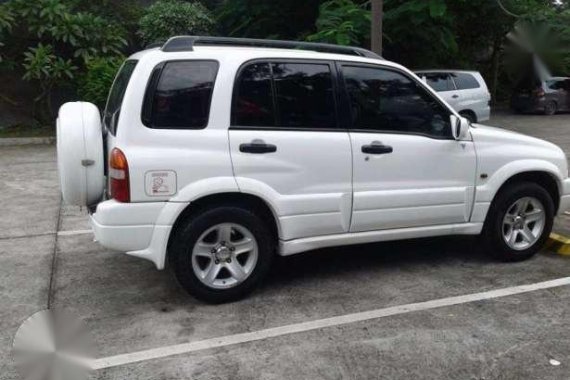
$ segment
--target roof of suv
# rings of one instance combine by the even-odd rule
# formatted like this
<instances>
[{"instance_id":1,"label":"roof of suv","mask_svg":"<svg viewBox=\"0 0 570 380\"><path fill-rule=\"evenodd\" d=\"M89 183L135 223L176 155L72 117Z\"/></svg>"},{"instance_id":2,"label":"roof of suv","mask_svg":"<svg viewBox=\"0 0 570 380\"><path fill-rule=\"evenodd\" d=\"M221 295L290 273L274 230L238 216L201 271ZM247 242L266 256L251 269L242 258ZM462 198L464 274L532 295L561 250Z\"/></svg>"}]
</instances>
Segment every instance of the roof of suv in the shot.
<instances>
[{"instance_id":1,"label":"roof of suv","mask_svg":"<svg viewBox=\"0 0 570 380\"><path fill-rule=\"evenodd\" d=\"M479 74L479 71L473 70L463 70L443 69L427 69L423 70L412 70L416 73L464 73L475 74Z\"/></svg>"},{"instance_id":2,"label":"roof of suv","mask_svg":"<svg viewBox=\"0 0 570 380\"><path fill-rule=\"evenodd\" d=\"M156 45L134 54L128 58L139 60L151 56L161 55L175 59L194 58L213 58L231 53L233 58L245 60L259 58L287 58L341 60L348 61L376 63L380 61L389 66L400 67L402 66L386 61L378 55L364 48L292 41L242 39L211 37L179 36L172 38L162 46ZM177 46L172 47L171 41L175 41Z\"/></svg>"}]
</instances>

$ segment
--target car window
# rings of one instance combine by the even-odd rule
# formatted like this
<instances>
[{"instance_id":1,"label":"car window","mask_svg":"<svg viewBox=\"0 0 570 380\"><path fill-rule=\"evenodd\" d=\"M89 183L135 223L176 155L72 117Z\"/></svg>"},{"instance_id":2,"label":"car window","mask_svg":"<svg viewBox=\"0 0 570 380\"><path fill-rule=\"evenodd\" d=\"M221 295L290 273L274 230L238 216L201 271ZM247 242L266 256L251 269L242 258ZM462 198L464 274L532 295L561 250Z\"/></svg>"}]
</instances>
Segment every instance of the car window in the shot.
<instances>
[{"instance_id":1,"label":"car window","mask_svg":"<svg viewBox=\"0 0 570 380\"><path fill-rule=\"evenodd\" d=\"M297 128L336 128L336 118L333 83L330 65L325 63L287 62L256 62L248 65L241 70L237 79L232 112L232 126L247 126Z\"/></svg>"},{"instance_id":2,"label":"car window","mask_svg":"<svg viewBox=\"0 0 570 380\"><path fill-rule=\"evenodd\" d=\"M218 63L214 61L173 61L166 63L162 69L155 89L151 90L149 116L147 126L151 128L168 129L200 129L206 127L208 120L213 89L218 68Z\"/></svg>"},{"instance_id":3,"label":"car window","mask_svg":"<svg viewBox=\"0 0 570 380\"><path fill-rule=\"evenodd\" d=\"M449 112L443 105L416 82L409 77L399 72L387 69L353 66L343 66L343 75L351 106L352 128L362 130L386 131L398 133L415 133L440 138L449 138L451 134Z\"/></svg>"},{"instance_id":4,"label":"car window","mask_svg":"<svg viewBox=\"0 0 570 380\"><path fill-rule=\"evenodd\" d=\"M445 73L428 73L419 75L426 78L428 85L438 92L442 92L455 90L455 87L453 83L449 74Z\"/></svg>"},{"instance_id":5,"label":"car window","mask_svg":"<svg viewBox=\"0 0 570 380\"><path fill-rule=\"evenodd\" d=\"M463 90L480 88L480 85L473 75L466 73L455 73L451 74L458 90Z\"/></svg>"},{"instance_id":6,"label":"car window","mask_svg":"<svg viewBox=\"0 0 570 380\"><path fill-rule=\"evenodd\" d=\"M278 125L285 127L332 128L336 127L336 120L334 99L331 70L329 64L295 63L275 63L272 67L276 93L276 104L278 112Z\"/></svg>"},{"instance_id":7,"label":"car window","mask_svg":"<svg viewBox=\"0 0 570 380\"><path fill-rule=\"evenodd\" d=\"M122 66L117 75L114 81L111 89L109 95L105 109L103 113L103 122L105 126L113 135L116 133L118 116L119 116L120 110L126 89L133 72L137 64L137 60L127 60Z\"/></svg>"},{"instance_id":8,"label":"car window","mask_svg":"<svg viewBox=\"0 0 570 380\"><path fill-rule=\"evenodd\" d=\"M237 96L233 108L233 120L232 125L249 126L276 126L275 117L273 95L272 96L271 68L268 62L250 64L242 70L237 81Z\"/></svg>"},{"instance_id":9,"label":"car window","mask_svg":"<svg viewBox=\"0 0 570 380\"><path fill-rule=\"evenodd\" d=\"M565 85L566 87L567 85L564 80L550 80L552 81L547 81L546 84L547 85L549 89L556 90L558 90L565 89Z\"/></svg>"}]
</instances>

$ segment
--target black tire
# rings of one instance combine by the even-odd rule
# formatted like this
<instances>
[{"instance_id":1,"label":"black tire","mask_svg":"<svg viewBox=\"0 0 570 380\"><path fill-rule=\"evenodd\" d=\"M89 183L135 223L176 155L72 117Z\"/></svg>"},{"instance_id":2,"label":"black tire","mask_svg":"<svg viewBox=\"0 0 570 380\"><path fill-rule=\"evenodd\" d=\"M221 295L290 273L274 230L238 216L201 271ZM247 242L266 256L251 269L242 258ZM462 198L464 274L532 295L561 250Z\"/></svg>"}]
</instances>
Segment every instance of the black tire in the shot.
<instances>
[{"instance_id":1,"label":"black tire","mask_svg":"<svg viewBox=\"0 0 570 380\"><path fill-rule=\"evenodd\" d=\"M477 121L476 115L473 112L469 111L462 111L458 114L460 114L460 116L464 117L472 123L476 123Z\"/></svg>"},{"instance_id":2,"label":"black tire","mask_svg":"<svg viewBox=\"0 0 570 380\"><path fill-rule=\"evenodd\" d=\"M531 182L519 182L508 186L500 191L493 201L486 219L482 234L483 246L489 254L500 261L509 262L521 261L529 258L536 254L544 245L552 229L554 214L554 203L550 195L543 187ZM515 202L524 197L533 197L540 201L544 207L545 215L545 224L539 239L527 249L521 250L516 250L509 247L503 238L503 220L508 210Z\"/></svg>"},{"instance_id":3,"label":"black tire","mask_svg":"<svg viewBox=\"0 0 570 380\"><path fill-rule=\"evenodd\" d=\"M169 249L169 257L172 268L179 283L189 294L204 302L216 304L239 300L251 292L261 282L268 272L275 252L275 240L265 220L250 210L234 206L224 205L204 210L182 222L176 231ZM192 267L191 253L200 236L210 228L222 223L233 223L244 227L250 231L256 240L258 249L258 258L253 270L245 280L231 288L225 289L218 289L205 285L196 275Z\"/></svg>"},{"instance_id":4,"label":"black tire","mask_svg":"<svg viewBox=\"0 0 570 380\"><path fill-rule=\"evenodd\" d=\"M550 116L555 115L557 112L557 106L556 102L552 101L548 101L544 108L544 114Z\"/></svg>"}]
</instances>

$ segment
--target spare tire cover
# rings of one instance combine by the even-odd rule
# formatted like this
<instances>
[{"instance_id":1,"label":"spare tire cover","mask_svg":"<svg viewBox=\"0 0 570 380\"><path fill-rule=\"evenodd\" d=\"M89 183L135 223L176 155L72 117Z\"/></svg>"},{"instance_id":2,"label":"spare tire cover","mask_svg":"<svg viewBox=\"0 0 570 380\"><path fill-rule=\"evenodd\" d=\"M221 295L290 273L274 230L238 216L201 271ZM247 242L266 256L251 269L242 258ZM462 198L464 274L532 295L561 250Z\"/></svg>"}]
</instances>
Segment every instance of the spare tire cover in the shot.
<instances>
[{"instance_id":1,"label":"spare tire cover","mask_svg":"<svg viewBox=\"0 0 570 380\"><path fill-rule=\"evenodd\" d=\"M101 119L99 111L95 105L85 102L71 102L63 104L59 111L57 122L57 155L60 183L64 201L69 204L83 206L90 206L102 199L105 184L103 138Z\"/></svg>"}]
</instances>

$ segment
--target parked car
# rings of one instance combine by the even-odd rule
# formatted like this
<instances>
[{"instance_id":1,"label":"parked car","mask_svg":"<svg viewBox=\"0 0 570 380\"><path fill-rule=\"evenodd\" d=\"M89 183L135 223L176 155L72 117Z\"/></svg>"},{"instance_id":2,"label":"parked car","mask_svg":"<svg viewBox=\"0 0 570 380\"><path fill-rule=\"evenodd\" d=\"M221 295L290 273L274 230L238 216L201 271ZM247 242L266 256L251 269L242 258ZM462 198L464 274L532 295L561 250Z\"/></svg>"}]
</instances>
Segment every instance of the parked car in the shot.
<instances>
[{"instance_id":1,"label":"parked car","mask_svg":"<svg viewBox=\"0 0 570 380\"><path fill-rule=\"evenodd\" d=\"M543 113L546 115L553 115L560 111L570 111L570 78L566 77L554 77L548 80L540 81L536 79L530 80L521 80L517 85L514 93L511 99L511 107L515 112L522 113L526 112L531 113Z\"/></svg>"},{"instance_id":2,"label":"parked car","mask_svg":"<svg viewBox=\"0 0 570 380\"><path fill-rule=\"evenodd\" d=\"M476 71L442 70L422 70L415 73L426 81L435 90L462 116L474 123L486 121L490 119L490 105L491 97L486 84L481 74Z\"/></svg>"},{"instance_id":3,"label":"parked car","mask_svg":"<svg viewBox=\"0 0 570 380\"><path fill-rule=\"evenodd\" d=\"M113 85L101 120L98 108L88 102L70 102L60 108L57 123L58 162L64 201L88 207L95 237L102 245L153 262L158 269L171 266L181 285L195 297L212 303L234 300L253 290L267 273L275 254L289 255L324 247L446 235L480 235L489 252L506 262L527 259L540 249L551 231L554 216L570 206L570 183L564 151L549 142L500 129L470 124L412 72L363 49L306 43L181 36L172 38L161 47L138 52L126 60Z\"/></svg>"}]
</instances>

